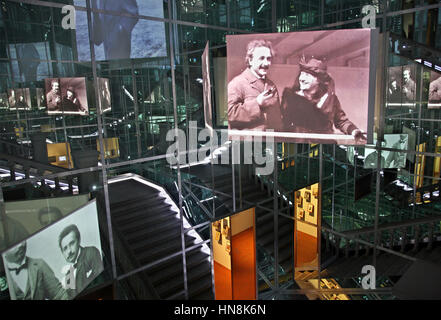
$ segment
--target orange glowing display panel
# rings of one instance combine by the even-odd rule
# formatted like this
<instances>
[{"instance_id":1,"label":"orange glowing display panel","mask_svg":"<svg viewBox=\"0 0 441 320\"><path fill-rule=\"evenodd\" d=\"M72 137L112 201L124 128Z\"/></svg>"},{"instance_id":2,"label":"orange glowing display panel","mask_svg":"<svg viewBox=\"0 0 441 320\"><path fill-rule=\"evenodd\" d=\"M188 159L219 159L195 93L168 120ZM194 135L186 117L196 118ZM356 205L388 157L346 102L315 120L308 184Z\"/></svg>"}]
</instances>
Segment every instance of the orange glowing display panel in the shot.
<instances>
[{"instance_id":1,"label":"orange glowing display panel","mask_svg":"<svg viewBox=\"0 0 441 320\"><path fill-rule=\"evenodd\" d=\"M214 269L215 296L216 300L256 300L256 262L255 229L255 209L252 208L214 222L211 224L212 232L212 241Z\"/></svg>"},{"instance_id":2,"label":"orange glowing display panel","mask_svg":"<svg viewBox=\"0 0 441 320\"><path fill-rule=\"evenodd\" d=\"M294 225L294 266L299 270L316 270L318 267L319 247L320 235L319 231L320 213L320 200L319 183L295 191L295 207L294 212L295 216Z\"/></svg>"}]
</instances>

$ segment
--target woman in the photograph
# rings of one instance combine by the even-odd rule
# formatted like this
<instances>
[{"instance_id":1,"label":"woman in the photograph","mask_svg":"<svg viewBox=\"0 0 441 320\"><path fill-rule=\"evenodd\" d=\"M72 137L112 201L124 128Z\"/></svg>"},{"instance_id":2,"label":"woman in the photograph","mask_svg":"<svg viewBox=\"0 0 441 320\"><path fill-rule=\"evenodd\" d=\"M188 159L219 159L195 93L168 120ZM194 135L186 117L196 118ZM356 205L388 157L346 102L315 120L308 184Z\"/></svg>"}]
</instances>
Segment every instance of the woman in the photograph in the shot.
<instances>
[{"instance_id":1,"label":"woman in the photograph","mask_svg":"<svg viewBox=\"0 0 441 320\"><path fill-rule=\"evenodd\" d=\"M388 102L391 103L400 103L402 99L402 96L401 89L398 84L398 82L395 76L391 76L389 84L388 93Z\"/></svg>"},{"instance_id":2,"label":"woman in the photograph","mask_svg":"<svg viewBox=\"0 0 441 320\"><path fill-rule=\"evenodd\" d=\"M291 88L286 88L283 93L281 106L284 126L285 131L289 132L306 133L334 134L334 127L348 135L353 135L357 141L364 139L362 131L348 119L345 113L342 109L338 98L335 93L335 86L334 81L328 73L326 64L323 61L313 58L307 62L304 58L299 62L300 72Z\"/></svg>"},{"instance_id":3,"label":"woman in the photograph","mask_svg":"<svg viewBox=\"0 0 441 320\"><path fill-rule=\"evenodd\" d=\"M85 112L87 111L81 104L79 100L76 96L75 89L74 91L73 87L68 87L66 91L66 94L63 98L61 105L63 111L66 112Z\"/></svg>"}]
</instances>

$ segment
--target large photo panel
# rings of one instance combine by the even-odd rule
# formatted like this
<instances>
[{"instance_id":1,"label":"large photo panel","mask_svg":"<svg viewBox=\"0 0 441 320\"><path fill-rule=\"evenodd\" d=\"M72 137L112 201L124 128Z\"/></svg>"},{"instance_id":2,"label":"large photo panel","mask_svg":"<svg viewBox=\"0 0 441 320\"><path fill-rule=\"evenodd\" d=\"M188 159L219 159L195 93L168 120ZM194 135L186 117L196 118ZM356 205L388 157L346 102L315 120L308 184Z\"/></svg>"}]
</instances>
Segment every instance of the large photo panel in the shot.
<instances>
[{"instance_id":1,"label":"large photo panel","mask_svg":"<svg viewBox=\"0 0 441 320\"><path fill-rule=\"evenodd\" d=\"M52 65L49 61L51 60L50 47L49 42L36 42L34 43L17 43L8 45L8 55L11 60L11 67L15 82L28 82L41 80L52 73Z\"/></svg>"},{"instance_id":2,"label":"large photo panel","mask_svg":"<svg viewBox=\"0 0 441 320\"><path fill-rule=\"evenodd\" d=\"M103 1L95 0L90 0L91 9L105 11L106 13L92 12L92 16L90 28L93 35L93 41L96 61L123 59L162 57L167 55L166 47L165 24L161 22L144 19L140 19L137 15L141 15L160 18L164 18L164 1L160 0L151 0L147 1L139 0L107 0ZM77 56L79 61L90 61L90 56L89 30L86 12L77 10L76 15L76 32ZM84 1L80 0L73 0L74 5L85 5Z\"/></svg>"},{"instance_id":3,"label":"large photo panel","mask_svg":"<svg viewBox=\"0 0 441 320\"><path fill-rule=\"evenodd\" d=\"M403 150L403 152L395 151L390 151L382 150L380 158L380 169L405 168L406 166L407 154L405 151L409 150L409 135L404 133L399 134L385 134L384 139L380 145L384 148L389 148L399 150ZM377 168L378 158L378 150L374 148L366 148L364 154L364 169L372 169ZM376 140L374 140L374 144L372 147L376 146Z\"/></svg>"},{"instance_id":4,"label":"large photo panel","mask_svg":"<svg viewBox=\"0 0 441 320\"><path fill-rule=\"evenodd\" d=\"M213 129L212 110L211 97L211 90L210 67L210 58L209 43L208 41L202 55L202 65L203 87L203 91L204 101L203 99L204 107L204 114L205 126L212 131Z\"/></svg>"},{"instance_id":5,"label":"large photo panel","mask_svg":"<svg viewBox=\"0 0 441 320\"><path fill-rule=\"evenodd\" d=\"M416 84L415 80L416 70L416 65L406 65L402 66L397 66L389 67L388 72L388 81L387 102L386 104L388 108L415 108L416 90Z\"/></svg>"},{"instance_id":6,"label":"large photo panel","mask_svg":"<svg viewBox=\"0 0 441 320\"><path fill-rule=\"evenodd\" d=\"M312 143L366 144L371 131L368 124L373 117L374 87L376 64L374 49L378 46L378 32L370 29L352 29L265 34L239 35L227 35L228 124L230 137L250 136L274 136L277 141Z\"/></svg>"},{"instance_id":7,"label":"large photo panel","mask_svg":"<svg viewBox=\"0 0 441 320\"><path fill-rule=\"evenodd\" d=\"M30 110L31 108L31 100L30 89L28 88L18 88L16 89L8 89L8 94L9 110Z\"/></svg>"},{"instance_id":8,"label":"large photo panel","mask_svg":"<svg viewBox=\"0 0 441 320\"><path fill-rule=\"evenodd\" d=\"M441 108L441 73L435 71L431 71L430 75L429 94L428 108L431 109L437 109Z\"/></svg>"},{"instance_id":9,"label":"large photo panel","mask_svg":"<svg viewBox=\"0 0 441 320\"><path fill-rule=\"evenodd\" d=\"M54 114L88 115L89 111L86 84L86 79L83 77L76 77L72 78L49 78L45 79L45 86L47 110L49 115Z\"/></svg>"},{"instance_id":10,"label":"large photo panel","mask_svg":"<svg viewBox=\"0 0 441 320\"><path fill-rule=\"evenodd\" d=\"M2 257L6 272L10 295L12 300L66 300L75 298L80 293L104 270L103 266L102 251L97 213L96 201L94 200L62 219L3 252Z\"/></svg>"}]
</instances>

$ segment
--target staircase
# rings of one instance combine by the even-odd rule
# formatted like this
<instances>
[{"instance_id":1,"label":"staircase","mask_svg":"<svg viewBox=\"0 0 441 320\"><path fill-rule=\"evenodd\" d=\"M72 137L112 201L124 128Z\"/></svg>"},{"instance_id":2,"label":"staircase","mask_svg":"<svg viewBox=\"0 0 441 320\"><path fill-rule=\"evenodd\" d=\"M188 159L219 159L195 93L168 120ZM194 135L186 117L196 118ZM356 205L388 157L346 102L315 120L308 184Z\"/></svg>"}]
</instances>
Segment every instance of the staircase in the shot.
<instances>
[{"instance_id":1,"label":"staircase","mask_svg":"<svg viewBox=\"0 0 441 320\"><path fill-rule=\"evenodd\" d=\"M376 271L378 275L393 277L403 275L412 264L415 259L419 259L439 264L441 264L441 234L438 225L441 220L440 216L427 217L407 220L379 225L378 243L383 247L397 253L395 254L381 250L377 250L376 263ZM324 250L328 255L334 248L334 261L327 267L327 271L334 277L339 278L344 278L359 277L361 273L361 268L365 265L372 264L373 260L373 251L372 247L346 239L358 239L366 242L373 243L374 230L373 226L361 229L342 232L342 236L335 236L333 241L329 240L330 236L329 231L323 231L322 236L325 240ZM343 246L339 244L345 238Z\"/></svg>"},{"instance_id":2,"label":"staircase","mask_svg":"<svg viewBox=\"0 0 441 320\"><path fill-rule=\"evenodd\" d=\"M216 217L220 218L228 214L237 213L248 208L255 207L255 213L257 222L256 227L256 238L257 246L263 249L266 254L274 257L274 203L273 190L269 190L260 179L249 173L250 168L245 165L242 166L242 175L241 184L239 184L239 175L236 167L234 186L236 202L236 210L234 211L233 201L232 197L233 193L233 179L231 169L218 165L213 165L214 181L214 187L211 175L211 164L202 164L184 170L198 178L201 183L207 187L215 189L217 198L221 206L215 209ZM284 273L288 273L292 271L293 261L293 249L292 245L293 229L293 223L285 223L288 221L279 218L278 223L279 246L278 255L279 264L282 268Z\"/></svg>"},{"instance_id":3,"label":"staircase","mask_svg":"<svg viewBox=\"0 0 441 320\"><path fill-rule=\"evenodd\" d=\"M114 229L132 258L134 268L152 264L146 271L141 271L147 286L151 286L155 293L155 298L162 299L185 299L184 291L183 258L180 252L182 248L181 229L181 222L179 216L179 211L167 193L152 184L148 185L143 182L143 178L136 178L113 182L109 183L109 194L111 214ZM186 265L189 299L193 300L202 299L213 299L210 253L207 245L203 245L186 252ZM186 248L196 245L203 240L193 231L185 233L184 239ZM124 270L124 266L120 265L123 272L129 272L133 270ZM189 228L188 223L184 222L184 227Z\"/></svg>"}]
</instances>

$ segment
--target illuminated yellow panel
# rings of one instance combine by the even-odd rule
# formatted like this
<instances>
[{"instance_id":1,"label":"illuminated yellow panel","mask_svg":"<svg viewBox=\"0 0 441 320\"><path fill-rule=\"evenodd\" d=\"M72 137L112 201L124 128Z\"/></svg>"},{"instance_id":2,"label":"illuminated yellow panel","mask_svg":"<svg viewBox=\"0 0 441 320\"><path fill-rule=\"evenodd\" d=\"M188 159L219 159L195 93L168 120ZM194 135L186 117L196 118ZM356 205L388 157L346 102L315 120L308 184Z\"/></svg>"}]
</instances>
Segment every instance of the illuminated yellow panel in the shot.
<instances>
[{"instance_id":1,"label":"illuminated yellow panel","mask_svg":"<svg viewBox=\"0 0 441 320\"><path fill-rule=\"evenodd\" d=\"M417 188L421 188L423 186L425 161L425 156L423 155L417 155L416 160L417 160L415 170L415 179L414 181ZM423 144L418 145L417 150L419 152L425 152L426 150L426 143L421 143Z\"/></svg>"},{"instance_id":2,"label":"illuminated yellow panel","mask_svg":"<svg viewBox=\"0 0 441 320\"><path fill-rule=\"evenodd\" d=\"M66 143L56 143L54 144L47 144L48 158L49 162L53 165L69 169L73 168L73 164L71 152L70 144Z\"/></svg>"},{"instance_id":3,"label":"illuminated yellow panel","mask_svg":"<svg viewBox=\"0 0 441 320\"><path fill-rule=\"evenodd\" d=\"M441 157L436 157L434 158L433 173L433 177L436 178L440 178L441 158ZM435 153L441 153L441 137L437 137L436 142ZM439 182L437 179L433 179L433 184L437 184Z\"/></svg>"},{"instance_id":4,"label":"illuminated yellow panel","mask_svg":"<svg viewBox=\"0 0 441 320\"><path fill-rule=\"evenodd\" d=\"M105 152L105 159L116 158L120 156L119 146L119 142L118 138L114 137L112 138L107 138L103 139L103 141ZM98 138L96 141L97 145L97 149L99 153L100 151L100 146Z\"/></svg>"}]
</instances>

